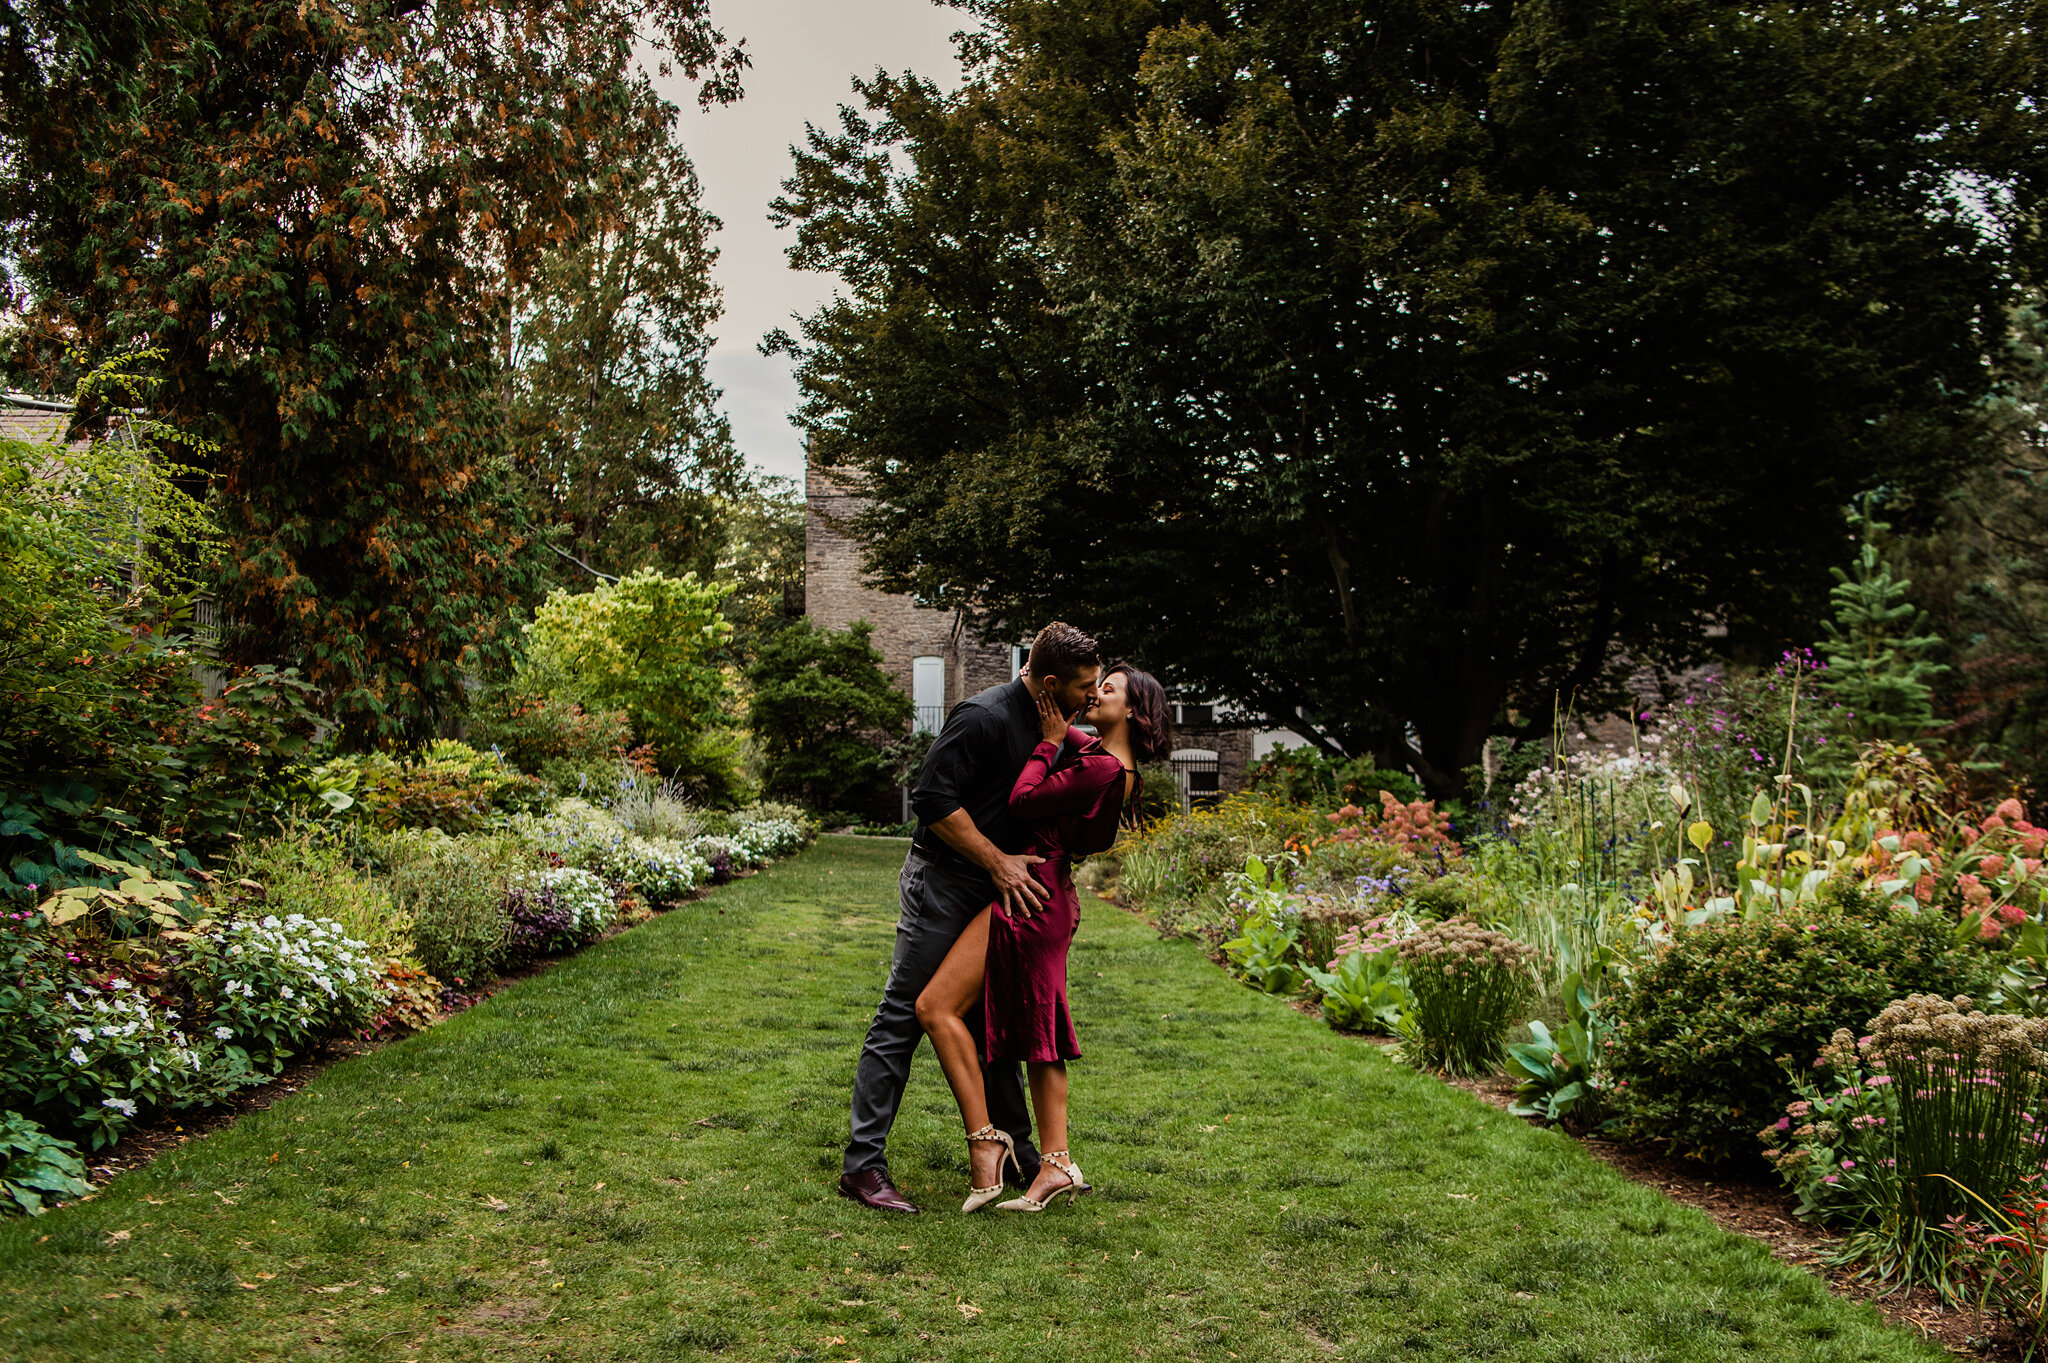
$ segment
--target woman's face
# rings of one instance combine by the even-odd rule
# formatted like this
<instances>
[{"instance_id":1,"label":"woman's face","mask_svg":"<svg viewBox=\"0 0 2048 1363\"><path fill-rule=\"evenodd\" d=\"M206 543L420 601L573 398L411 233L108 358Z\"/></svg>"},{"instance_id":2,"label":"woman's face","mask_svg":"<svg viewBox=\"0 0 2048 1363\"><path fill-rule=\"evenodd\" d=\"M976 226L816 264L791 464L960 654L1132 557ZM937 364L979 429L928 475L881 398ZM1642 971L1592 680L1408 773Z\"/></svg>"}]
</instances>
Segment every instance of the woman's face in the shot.
<instances>
[{"instance_id":1,"label":"woman's face","mask_svg":"<svg viewBox=\"0 0 2048 1363\"><path fill-rule=\"evenodd\" d=\"M1103 676L1097 687L1095 700L1087 715L1087 720L1099 728L1120 724L1129 717L1127 675L1119 671Z\"/></svg>"}]
</instances>

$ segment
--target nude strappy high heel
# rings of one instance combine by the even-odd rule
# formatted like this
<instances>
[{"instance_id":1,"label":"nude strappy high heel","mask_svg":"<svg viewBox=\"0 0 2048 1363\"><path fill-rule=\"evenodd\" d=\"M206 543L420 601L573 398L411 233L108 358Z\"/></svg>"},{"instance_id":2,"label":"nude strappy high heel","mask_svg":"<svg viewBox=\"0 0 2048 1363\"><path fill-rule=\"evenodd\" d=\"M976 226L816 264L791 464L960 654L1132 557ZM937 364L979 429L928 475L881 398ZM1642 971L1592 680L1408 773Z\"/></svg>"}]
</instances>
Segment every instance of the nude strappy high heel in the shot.
<instances>
[{"instance_id":1,"label":"nude strappy high heel","mask_svg":"<svg viewBox=\"0 0 2048 1363\"><path fill-rule=\"evenodd\" d=\"M1013 1140L1009 1134L990 1124L967 1134L966 1139L970 1145L978 1141L1000 1143L1004 1148L1004 1157L1021 1176L1021 1168L1016 1159ZM973 1213L1001 1196L1004 1190L1001 1172L1003 1161L999 1159L996 1182L989 1188L970 1186L970 1193L962 1207L963 1213Z\"/></svg>"},{"instance_id":2,"label":"nude strappy high heel","mask_svg":"<svg viewBox=\"0 0 2048 1363\"><path fill-rule=\"evenodd\" d=\"M1067 1150L1043 1152L1042 1161L1057 1168L1068 1181L1062 1186L1055 1189L1041 1202L1025 1195L999 1204L998 1210L1021 1212L1042 1212L1063 1194L1067 1196L1070 1205L1079 1194L1093 1190Z\"/></svg>"}]
</instances>

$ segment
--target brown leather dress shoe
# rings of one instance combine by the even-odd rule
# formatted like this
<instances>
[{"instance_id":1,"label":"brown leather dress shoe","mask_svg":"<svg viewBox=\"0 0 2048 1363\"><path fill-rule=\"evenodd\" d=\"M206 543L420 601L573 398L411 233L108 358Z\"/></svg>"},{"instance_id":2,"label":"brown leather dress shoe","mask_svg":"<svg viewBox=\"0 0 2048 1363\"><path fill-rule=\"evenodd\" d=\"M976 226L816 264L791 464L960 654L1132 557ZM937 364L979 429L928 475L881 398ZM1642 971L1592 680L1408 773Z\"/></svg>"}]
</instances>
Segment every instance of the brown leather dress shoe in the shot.
<instances>
[{"instance_id":1,"label":"brown leather dress shoe","mask_svg":"<svg viewBox=\"0 0 2048 1363\"><path fill-rule=\"evenodd\" d=\"M843 1174L839 1184L839 1194L873 1209L915 1214L920 1211L891 1182L886 1172L878 1169L870 1169L852 1174Z\"/></svg>"}]
</instances>

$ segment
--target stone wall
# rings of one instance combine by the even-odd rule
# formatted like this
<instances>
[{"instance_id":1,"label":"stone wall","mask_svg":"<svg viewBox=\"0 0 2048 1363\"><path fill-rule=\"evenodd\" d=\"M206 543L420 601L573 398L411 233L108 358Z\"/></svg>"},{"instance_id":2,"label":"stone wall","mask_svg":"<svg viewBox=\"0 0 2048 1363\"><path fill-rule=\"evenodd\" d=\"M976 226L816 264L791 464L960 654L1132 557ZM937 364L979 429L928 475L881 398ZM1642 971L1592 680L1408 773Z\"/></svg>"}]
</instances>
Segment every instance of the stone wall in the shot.
<instances>
[{"instance_id":1,"label":"stone wall","mask_svg":"<svg viewBox=\"0 0 2048 1363\"><path fill-rule=\"evenodd\" d=\"M913 659L925 655L945 659L944 708L1012 677L1009 647L981 643L953 614L920 606L910 597L880 591L861 580L859 544L848 534L848 522L863 506L858 475L851 470L823 468L814 462L807 464L805 613L820 627L839 630L859 620L875 626L870 642L883 654L883 669L906 695L913 695Z\"/></svg>"}]
</instances>

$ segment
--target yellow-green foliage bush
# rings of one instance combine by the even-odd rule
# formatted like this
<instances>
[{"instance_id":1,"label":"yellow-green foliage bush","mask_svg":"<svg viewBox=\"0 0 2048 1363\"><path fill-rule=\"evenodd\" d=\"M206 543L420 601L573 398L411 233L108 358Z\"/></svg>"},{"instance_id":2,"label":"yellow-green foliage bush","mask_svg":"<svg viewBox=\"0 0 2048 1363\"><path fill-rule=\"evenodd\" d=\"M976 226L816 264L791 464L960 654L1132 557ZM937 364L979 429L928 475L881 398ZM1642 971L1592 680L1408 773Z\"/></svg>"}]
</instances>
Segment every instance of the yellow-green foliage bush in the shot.
<instances>
[{"instance_id":1,"label":"yellow-green foliage bush","mask_svg":"<svg viewBox=\"0 0 2048 1363\"><path fill-rule=\"evenodd\" d=\"M328 919L338 923L349 938L365 942L369 955L378 960L409 957L413 950L411 917L400 910L389 889L351 862L339 840L317 829L300 828L266 840L242 843L223 867L219 879L242 901L245 892L234 883L247 880L263 887L256 905L242 903L242 907L280 916L297 913L314 920Z\"/></svg>"}]
</instances>

